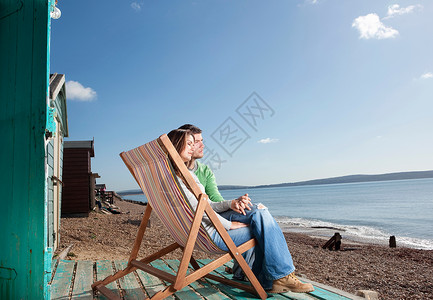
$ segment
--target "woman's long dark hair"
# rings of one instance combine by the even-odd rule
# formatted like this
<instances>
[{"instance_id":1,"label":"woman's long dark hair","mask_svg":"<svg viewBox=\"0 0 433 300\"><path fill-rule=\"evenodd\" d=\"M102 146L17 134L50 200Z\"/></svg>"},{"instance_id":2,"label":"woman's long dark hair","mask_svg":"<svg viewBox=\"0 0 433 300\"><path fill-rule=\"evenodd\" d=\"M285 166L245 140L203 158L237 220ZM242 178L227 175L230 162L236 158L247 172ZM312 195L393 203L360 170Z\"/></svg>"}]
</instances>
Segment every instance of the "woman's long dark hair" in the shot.
<instances>
[{"instance_id":1,"label":"woman's long dark hair","mask_svg":"<svg viewBox=\"0 0 433 300\"><path fill-rule=\"evenodd\" d=\"M193 133L189 130L181 129L174 129L167 134L168 137L179 154L185 149L187 142L187 137L191 135L194 139ZM174 169L177 176L181 178L184 182L184 179L174 162L170 157L170 159L171 163Z\"/></svg>"},{"instance_id":2,"label":"woman's long dark hair","mask_svg":"<svg viewBox=\"0 0 433 300\"><path fill-rule=\"evenodd\" d=\"M187 137L190 135L194 137L191 131L190 130L182 129L175 129L171 131L167 134L167 135L175 148L179 154L185 149L187 142Z\"/></svg>"}]
</instances>

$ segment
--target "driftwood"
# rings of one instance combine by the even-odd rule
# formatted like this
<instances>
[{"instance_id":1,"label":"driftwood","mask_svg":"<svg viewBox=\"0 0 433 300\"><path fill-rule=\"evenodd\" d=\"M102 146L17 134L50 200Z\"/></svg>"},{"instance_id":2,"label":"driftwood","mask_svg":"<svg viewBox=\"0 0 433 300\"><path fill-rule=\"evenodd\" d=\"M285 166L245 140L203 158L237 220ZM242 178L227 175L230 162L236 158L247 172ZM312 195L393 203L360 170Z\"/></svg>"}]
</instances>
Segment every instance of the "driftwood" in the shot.
<instances>
[{"instance_id":1,"label":"driftwood","mask_svg":"<svg viewBox=\"0 0 433 300\"><path fill-rule=\"evenodd\" d=\"M71 244L61 252L58 257L58 260L64 260L67 256L69 252L73 246L73 244Z\"/></svg>"},{"instance_id":2,"label":"driftwood","mask_svg":"<svg viewBox=\"0 0 433 300\"><path fill-rule=\"evenodd\" d=\"M341 246L341 242L342 238L340 234L338 232L334 234L334 236L329 239L322 247L323 249L327 249L331 250L335 249L336 251L340 250Z\"/></svg>"}]
</instances>

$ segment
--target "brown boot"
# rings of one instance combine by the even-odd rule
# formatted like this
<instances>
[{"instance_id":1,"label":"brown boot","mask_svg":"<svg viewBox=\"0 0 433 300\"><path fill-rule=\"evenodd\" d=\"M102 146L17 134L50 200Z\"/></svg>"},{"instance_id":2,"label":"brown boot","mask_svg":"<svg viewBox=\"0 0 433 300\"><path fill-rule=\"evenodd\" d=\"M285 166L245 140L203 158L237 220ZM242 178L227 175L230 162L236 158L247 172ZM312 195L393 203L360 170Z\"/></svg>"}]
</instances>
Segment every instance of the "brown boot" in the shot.
<instances>
[{"instance_id":1,"label":"brown boot","mask_svg":"<svg viewBox=\"0 0 433 300\"><path fill-rule=\"evenodd\" d=\"M299 293L303 293L310 292L314 291L314 288L312 284L307 283L303 283L295 276L294 272L282 278L273 281L273 285L272 289L269 293L281 293L289 291Z\"/></svg>"}]
</instances>

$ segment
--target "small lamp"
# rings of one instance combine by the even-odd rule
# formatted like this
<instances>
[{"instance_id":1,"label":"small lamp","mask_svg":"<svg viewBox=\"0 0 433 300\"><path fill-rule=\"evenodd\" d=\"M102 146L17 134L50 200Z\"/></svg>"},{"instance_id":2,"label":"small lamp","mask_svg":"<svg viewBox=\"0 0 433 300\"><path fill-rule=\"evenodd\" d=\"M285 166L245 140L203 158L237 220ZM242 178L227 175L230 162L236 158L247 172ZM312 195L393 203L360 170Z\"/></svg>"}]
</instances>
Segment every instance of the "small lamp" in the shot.
<instances>
[{"instance_id":1,"label":"small lamp","mask_svg":"<svg viewBox=\"0 0 433 300\"><path fill-rule=\"evenodd\" d=\"M59 19L61 17L61 13L60 9L56 7L57 1L58 0L56 0L54 6L53 4L52 9L50 15L52 19Z\"/></svg>"}]
</instances>

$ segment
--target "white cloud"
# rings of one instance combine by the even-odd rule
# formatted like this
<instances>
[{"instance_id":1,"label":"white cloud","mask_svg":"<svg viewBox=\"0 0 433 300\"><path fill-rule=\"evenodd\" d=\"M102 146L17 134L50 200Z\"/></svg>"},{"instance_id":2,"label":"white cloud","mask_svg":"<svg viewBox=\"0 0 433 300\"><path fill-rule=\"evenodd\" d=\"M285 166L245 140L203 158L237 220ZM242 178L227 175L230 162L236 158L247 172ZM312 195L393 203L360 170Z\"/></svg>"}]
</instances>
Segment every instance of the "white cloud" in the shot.
<instances>
[{"instance_id":1,"label":"white cloud","mask_svg":"<svg viewBox=\"0 0 433 300\"><path fill-rule=\"evenodd\" d=\"M391 27L385 26L380 20L379 15L372 13L365 16L360 16L353 21L352 26L356 28L359 31L361 39L372 39L370 38L379 39L395 38L399 33L399 32Z\"/></svg>"},{"instance_id":2,"label":"white cloud","mask_svg":"<svg viewBox=\"0 0 433 300\"><path fill-rule=\"evenodd\" d=\"M138 12L139 11L141 11L141 4L137 2L133 2L132 1L131 6L134 10Z\"/></svg>"},{"instance_id":3,"label":"white cloud","mask_svg":"<svg viewBox=\"0 0 433 300\"><path fill-rule=\"evenodd\" d=\"M387 15L384 19L392 18L392 17L406 14L411 13L417 8L422 8L422 6L420 5L411 5L407 7L401 8L399 4L394 4L388 7Z\"/></svg>"},{"instance_id":4,"label":"white cloud","mask_svg":"<svg viewBox=\"0 0 433 300\"><path fill-rule=\"evenodd\" d=\"M85 88L83 85L76 81L70 81L66 82L66 89L67 99L71 100L86 101L91 101L97 98L97 94L92 88L88 87Z\"/></svg>"},{"instance_id":5,"label":"white cloud","mask_svg":"<svg viewBox=\"0 0 433 300\"><path fill-rule=\"evenodd\" d=\"M266 138L264 139L262 139L257 142L259 143L266 144L271 143L275 143L279 141L278 139Z\"/></svg>"},{"instance_id":6,"label":"white cloud","mask_svg":"<svg viewBox=\"0 0 433 300\"><path fill-rule=\"evenodd\" d=\"M431 72L427 72L423 74L420 76L420 79L428 79L433 78L433 73Z\"/></svg>"}]
</instances>

